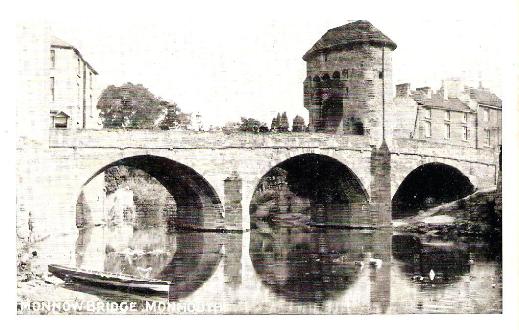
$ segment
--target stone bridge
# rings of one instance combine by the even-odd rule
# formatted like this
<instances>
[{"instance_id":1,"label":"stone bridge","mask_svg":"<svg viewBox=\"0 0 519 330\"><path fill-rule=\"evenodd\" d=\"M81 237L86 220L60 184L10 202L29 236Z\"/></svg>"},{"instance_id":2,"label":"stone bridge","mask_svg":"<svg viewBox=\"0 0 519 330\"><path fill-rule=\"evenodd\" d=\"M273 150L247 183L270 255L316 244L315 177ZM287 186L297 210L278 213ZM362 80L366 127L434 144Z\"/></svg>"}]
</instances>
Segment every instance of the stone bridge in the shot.
<instances>
[{"instance_id":1,"label":"stone bridge","mask_svg":"<svg viewBox=\"0 0 519 330\"><path fill-rule=\"evenodd\" d=\"M202 222L198 224L198 229L215 230L245 231L250 229L249 207L255 190L263 176L277 165L288 160L299 159L297 166L305 166L303 156L309 154L340 162L365 196L371 217L357 221L354 225L371 226L390 226L391 199L406 198L420 194L416 190L427 189L427 180L435 180L439 186L451 183L470 185L472 190L496 185L498 158L494 150L460 147L407 139L398 139L387 141L388 151L373 147L367 137L321 133L242 133L133 130L51 130L49 134L49 158L47 190L53 194L45 201L47 222L45 226L50 233L76 231L75 217L77 200L84 186L109 166L123 164L140 168L159 180L172 194L178 205L178 212L186 212L200 206Z\"/></svg>"}]
</instances>

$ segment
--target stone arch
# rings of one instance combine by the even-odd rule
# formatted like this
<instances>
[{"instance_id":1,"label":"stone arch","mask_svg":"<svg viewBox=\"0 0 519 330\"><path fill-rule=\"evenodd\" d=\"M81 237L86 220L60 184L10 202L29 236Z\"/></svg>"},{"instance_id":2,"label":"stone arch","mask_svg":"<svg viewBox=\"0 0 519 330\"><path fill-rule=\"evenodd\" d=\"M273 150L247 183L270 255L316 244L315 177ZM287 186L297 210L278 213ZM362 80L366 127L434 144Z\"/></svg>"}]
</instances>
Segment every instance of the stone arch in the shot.
<instances>
[{"instance_id":1,"label":"stone arch","mask_svg":"<svg viewBox=\"0 0 519 330\"><path fill-rule=\"evenodd\" d=\"M393 218L398 218L403 216L415 214L421 209L432 207L439 204L456 200L465 197L475 191L475 186L471 180L470 176L465 173L457 166L437 161L433 161L421 164L407 173L399 184L392 197L392 206Z\"/></svg>"},{"instance_id":2,"label":"stone arch","mask_svg":"<svg viewBox=\"0 0 519 330\"><path fill-rule=\"evenodd\" d=\"M114 166L123 165L139 169L145 172L155 179L164 186L175 200L177 210L171 224L175 226L190 229L222 229L224 225L223 220L223 206L218 194L211 184L198 172L191 167L179 162L163 156L147 155L133 155L109 162L99 168L84 181L78 194L81 194L82 189L95 178L109 168Z\"/></svg>"},{"instance_id":3,"label":"stone arch","mask_svg":"<svg viewBox=\"0 0 519 330\"><path fill-rule=\"evenodd\" d=\"M254 182L252 188L252 194L249 205L249 213L251 217L258 214L259 202L263 194L268 193L272 185L276 185L277 176L282 177L281 181L285 181L288 188L287 196L297 201L301 198L310 208L309 216L318 222L325 216L334 217L333 223L341 225L350 225L357 221L364 222L367 218L369 195L359 177L343 162L331 156L320 153L311 152L294 155L282 161L270 165L263 175ZM337 208L337 216L332 216L332 206ZM288 212L292 211L289 202L286 206ZM340 216L341 222L337 223Z\"/></svg>"}]
</instances>

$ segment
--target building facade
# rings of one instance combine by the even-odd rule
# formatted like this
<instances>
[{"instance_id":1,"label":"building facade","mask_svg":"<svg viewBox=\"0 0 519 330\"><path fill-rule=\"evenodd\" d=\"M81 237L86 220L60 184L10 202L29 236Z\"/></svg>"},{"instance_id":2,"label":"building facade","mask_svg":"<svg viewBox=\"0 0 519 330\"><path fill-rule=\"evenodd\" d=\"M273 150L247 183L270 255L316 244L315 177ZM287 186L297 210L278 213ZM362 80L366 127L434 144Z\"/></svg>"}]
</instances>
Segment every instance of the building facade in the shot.
<instances>
[{"instance_id":1,"label":"building facade","mask_svg":"<svg viewBox=\"0 0 519 330\"><path fill-rule=\"evenodd\" d=\"M79 129L93 129L102 127L99 118L98 112L96 108L97 101L99 94L96 83L97 72L82 56L78 49L64 41L55 37L51 37L49 64L50 71L49 76L50 112L50 128L56 128Z\"/></svg>"},{"instance_id":2,"label":"building facade","mask_svg":"<svg viewBox=\"0 0 519 330\"><path fill-rule=\"evenodd\" d=\"M435 92L429 87L423 87L412 91L408 83L397 85L391 120L393 127L393 137L411 138L439 143L476 148L484 148L497 149L501 144L501 123L502 107L501 101L497 96L481 86L477 88L471 88L465 85L458 79L443 80L441 89Z\"/></svg>"}]
</instances>

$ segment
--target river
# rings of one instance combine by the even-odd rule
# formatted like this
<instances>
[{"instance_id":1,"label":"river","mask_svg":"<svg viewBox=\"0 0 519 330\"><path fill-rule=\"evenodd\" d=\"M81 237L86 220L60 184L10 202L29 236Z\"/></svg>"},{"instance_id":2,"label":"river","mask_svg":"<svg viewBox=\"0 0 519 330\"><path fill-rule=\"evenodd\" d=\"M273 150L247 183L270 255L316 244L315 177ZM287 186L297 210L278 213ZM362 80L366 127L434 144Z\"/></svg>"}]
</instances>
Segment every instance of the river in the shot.
<instances>
[{"instance_id":1,"label":"river","mask_svg":"<svg viewBox=\"0 0 519 330\"><path fill-rule=\"evenodd\" d=\"M97 226L80 229L69 264L84 269L97 270L172 281L169 298L140 296L85 286L62 284L64 288L88 293L108 302L136 301L144 314L145 301L168 302L192 308L164 312L217 313L389 314L410 313L502 313L502 280L500 247L476 240L449 241L381 230L322 230L310 232L295 228L279 228L267 234L256 230L243 234L221 233L179 232L163 227L135 228L128 223L114 226Z\"/></svg>"}]
</instances>

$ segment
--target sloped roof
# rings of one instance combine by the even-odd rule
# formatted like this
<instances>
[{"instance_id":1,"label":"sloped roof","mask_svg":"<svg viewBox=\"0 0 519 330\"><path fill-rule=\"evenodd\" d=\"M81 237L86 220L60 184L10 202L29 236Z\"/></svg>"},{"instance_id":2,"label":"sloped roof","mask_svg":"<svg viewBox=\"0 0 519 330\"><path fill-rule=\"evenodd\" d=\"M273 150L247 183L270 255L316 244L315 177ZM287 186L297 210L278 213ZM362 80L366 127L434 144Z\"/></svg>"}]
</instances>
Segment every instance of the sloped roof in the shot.
<instances>
[{"instance_id":1,"label":"sloped roof","mask_svg":"<svg viewBox=\"0 0 519 330\"><path fill-rule=\"evenodd\" d=\"M70 48L74 49L76 48L72 45L66 42L61 39L54 36L52 36L51 39L51 46L65 48Z\"/></svg>"},{"instance_id":2,"label":"sloped roof","mask_svg":"<svg viewBox=\"0 0 519 330\"><path fill-rule=\"evenodd\" d=\"M397 46L393 41L376 28L369 22L365 20L358 20L329 30L308 50L303 57L306 62L314 53L334 49L340 49L348 45L368 43L378 45L384 45L394 50Z\"/></svg>"},{"instance_id":3,"label":"sloped roof","mask_svg":"<svg viewBox=\"0 0 519 330\"><path fill-rule=\"evenodd\" d=\"M68 49L72 49L76 54L76 55L80 57L82 61L86 63L87 66L91 69L94 74L98 74L98 73L82 56L78 49L74 47L74 46L63 40L52 35L51 40L51 47Z\"/></svg>"},{"instance_id":4,"label":"sloped roof","mask_svg":"<svg viewBox=\"0 0 519 330\"><path fill-rule=\"evenodd\" d=\"M471 88L470 91L470 97L480 104L484 105L488 105L493 107L502 108L502 101L498 96L491 92L485 89L479 88Z\"/></svg>"},{"instance_id":5,"label":"sloped roof","mask_svg":"<svg viewBox=\"0 0 519 330\"><path fill-rule=\"evenodd\" d=\"M419 93L413 93L412 96L417 103L425 107L438 108L448 110L463 112L470 112L472 111L469 106L457 98L450 98L446 100L439 94L433 94L431 98L425 98L423 94Z\"/></svg>"}]
</instances>

